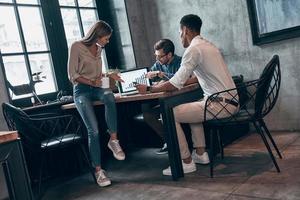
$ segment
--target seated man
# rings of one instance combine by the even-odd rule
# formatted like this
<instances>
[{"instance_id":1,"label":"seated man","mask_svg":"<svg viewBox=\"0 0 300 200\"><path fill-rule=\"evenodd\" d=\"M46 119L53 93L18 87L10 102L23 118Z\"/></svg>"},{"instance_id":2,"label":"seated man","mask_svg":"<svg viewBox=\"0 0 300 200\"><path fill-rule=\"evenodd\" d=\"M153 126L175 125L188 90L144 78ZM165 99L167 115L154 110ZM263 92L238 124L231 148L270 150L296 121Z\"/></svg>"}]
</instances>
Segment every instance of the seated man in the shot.
<instances>
[{"instance_id":1,"label":"seated man","mask_svg":"<svg viewBox=\"0 0 300 200\"><path fill-rule=\"evenodd\" d=\"M194 102L182 104L173 108L176 128L184 173L190 173L196 171L196 167L195 163L204 164L208 164L210 161L207 153L205 149L205 137L202 123L204 119L204 113L205 103L208 96L214 93L233 88L236 87L223 58L216 46L201 37L200 32L202 21L199 16L190 14L183 17L180 22L180 34L182 45L186 49L182 58L181 66L174 76L170 80L160 84L149 87L145 85L138 85L136 86L140 93L146 93L146 91L154 92L171 91L182 88L185 84L189 84L195 82L199 82L204 94L204 98ZM185 135L181 127L180 123L190 123L192 138L194 149L192 153L189 150ZM209 106L214 113L218 113L222 108L224 100L231 97L224 96L217 102L211 102ZM226 112L222 112L218 115L220 116L226 117L231 114L227 112L233 113L238 110L238 104L227 104L226 108ZM172 175L170 167L162 171L164 175ZM190 78L191 74L195 75L197 79L193 78Z\"/></svg>"},{"instance_id":2,"label":"seated man","mask_svg":"<svg viewBox=\"0 0 300 200\"><path fill-rule=\"evenodd\" d=\"M155 84L161 83L168 80L176 73L180 66L181 61L181 57L174 54L175 49L174 45L172 41L168 39L161 39L154 45L155 55L157 60L154 65L150 68L150 72L148 72L147 77L152 80ZM163 138L164 132L163 126L160 120L159 122L160 116L160 109L159 105L155 104L142 104L142 108L143 116L145 121L161 138L164 142ZM163 154L167 153L167 147L165 141L162 148L155 153L159 154Z\"/></svg>"}]
</instances>

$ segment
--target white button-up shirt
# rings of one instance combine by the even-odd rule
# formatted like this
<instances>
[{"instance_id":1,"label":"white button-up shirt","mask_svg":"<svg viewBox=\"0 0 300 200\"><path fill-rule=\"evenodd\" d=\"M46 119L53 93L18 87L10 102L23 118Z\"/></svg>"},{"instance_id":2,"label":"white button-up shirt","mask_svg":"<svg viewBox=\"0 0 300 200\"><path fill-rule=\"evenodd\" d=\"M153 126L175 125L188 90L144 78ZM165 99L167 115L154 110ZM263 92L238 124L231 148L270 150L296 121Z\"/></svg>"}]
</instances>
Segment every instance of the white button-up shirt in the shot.
<instances>
[{"instance_id":1,"label":"white button-up shirt","mask_svg":"<svg viewBox=\"0 0 300 200\"><path fill-rule=\"evenodd\" d=\"M204 96L207 96L217 92L233 88L235 88L235 85L227 67L221 54L217 47L216 47L211 43L205 40L199 35L193 38L190 45L186 50L183 55L181 65L179 69L175 75L169 80L172 85L179 89L181 89L190 76L194 73L197 78L200 85L204 93Z\"/></svg>"}]
</instances>

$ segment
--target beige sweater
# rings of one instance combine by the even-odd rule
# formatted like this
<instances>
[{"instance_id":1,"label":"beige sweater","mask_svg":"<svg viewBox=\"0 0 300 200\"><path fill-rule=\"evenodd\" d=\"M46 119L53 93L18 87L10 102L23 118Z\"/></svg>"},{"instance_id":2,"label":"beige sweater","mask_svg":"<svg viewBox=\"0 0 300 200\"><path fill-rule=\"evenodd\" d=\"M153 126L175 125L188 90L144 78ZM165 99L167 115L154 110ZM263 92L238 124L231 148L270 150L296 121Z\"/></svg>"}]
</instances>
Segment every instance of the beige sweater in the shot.
<instances>
[{"instance_id":1,"label":"beige sweater","mask_svg":"<svg viewBox=\"0 0 300 200\"><path fill-rule=\"evenodd\" d=\"M101 75L102 71L102 67L101 54L102 49L98 47L98 51L96 56L93 56L86 46L82 43L82 42L78 41L72 44L70 48L69 54L68 67L68 75L69 79L73 84L77 84L76 79L81 76L87 79L94 80Z\"/></svg>"}]
</instances>

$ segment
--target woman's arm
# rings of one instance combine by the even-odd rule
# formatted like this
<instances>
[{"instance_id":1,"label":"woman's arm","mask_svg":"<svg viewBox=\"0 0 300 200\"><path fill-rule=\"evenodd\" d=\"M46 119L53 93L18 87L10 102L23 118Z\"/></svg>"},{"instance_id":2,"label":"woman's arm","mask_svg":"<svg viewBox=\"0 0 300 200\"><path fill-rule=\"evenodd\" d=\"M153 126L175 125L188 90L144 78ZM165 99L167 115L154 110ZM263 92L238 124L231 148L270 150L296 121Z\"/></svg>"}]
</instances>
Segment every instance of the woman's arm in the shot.
<instances>
[{"instance_id":1,"label":"woman's arm","mask_svg":"<svg viewBox=\"0 0 300 200\"><path fill-rule=\"evenodd\" d=\"M120 76L119 77L118 73L109 73L108 76L109 77L116 81L124 82L124 80L122 80Z\"/></svg>"},{"instance_id":2,"label":"woman's arm","mask_svg":"<svg viewBox=\"0 0 300 200\"><path fill-rule=\"evenodd\" d=\"M82 84L89 85L95 87L100 87L102 84L101 78L99 78L99 77L95 80L88 79L81 76L80 76L76 79L75 80L75 81Z\"/></svg>"},{"instance_id":3,"label":"woman's arm","mask_svg":"<svg viewBox=\"0 0 300 200\"><path fill-rule=\"evenodd\" d=\"M68 76L70 81L74 84L76 81L76 80L80 75L79 73L78 75L79 61L79 51L77 46L76 43L73 43L70 48L68 63Z\"/></svg>"}]
</instances>

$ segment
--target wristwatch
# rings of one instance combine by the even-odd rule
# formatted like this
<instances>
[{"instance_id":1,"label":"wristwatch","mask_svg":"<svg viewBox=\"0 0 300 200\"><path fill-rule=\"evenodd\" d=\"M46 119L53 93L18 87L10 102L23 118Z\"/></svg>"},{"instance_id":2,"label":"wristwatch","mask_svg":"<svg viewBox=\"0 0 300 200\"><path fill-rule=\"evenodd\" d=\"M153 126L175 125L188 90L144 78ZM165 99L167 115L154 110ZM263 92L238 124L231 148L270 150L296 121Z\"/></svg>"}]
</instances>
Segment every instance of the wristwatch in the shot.
<instances>
[{"instance_id":1,"label":"wristwatch","mask_svg":"<svg viewBox=\"0 0 300 200\"><path fill-rule=\"evenodd\" d=\"M151 92L151 86L147 86L146 91Z\"/></svg>"}]
</instances>

